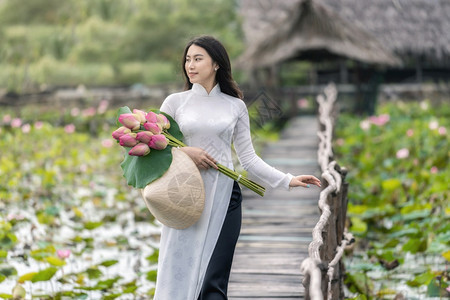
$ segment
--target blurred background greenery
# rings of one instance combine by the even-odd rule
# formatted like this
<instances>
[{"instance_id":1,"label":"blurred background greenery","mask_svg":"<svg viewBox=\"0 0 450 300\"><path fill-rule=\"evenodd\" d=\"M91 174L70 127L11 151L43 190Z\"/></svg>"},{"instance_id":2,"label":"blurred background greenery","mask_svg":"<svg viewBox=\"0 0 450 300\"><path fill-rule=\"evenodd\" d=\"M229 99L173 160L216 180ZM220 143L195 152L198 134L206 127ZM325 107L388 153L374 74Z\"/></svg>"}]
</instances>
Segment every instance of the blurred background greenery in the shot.
<instances>
[{"instance_id":1,"label":"blurred background greenery","mask_svg":"<svg viewBox=\"0 0 450 300\"><path fill-rule=\"evenodd\" d=\"M242 33L234 1L218 0L167 0L69 0L65 1L53 0L2 0L0 6L0 87L14 92L29 91L38 91L44 89L49 85L72 86L80 84L99 85L124 85L138 82L149 85L175 81L181 60L180 55L187 41L196 35L207 34L216 36L226 45L231 57L235 57L243 50Z\"/></svg>"}]
</instances>

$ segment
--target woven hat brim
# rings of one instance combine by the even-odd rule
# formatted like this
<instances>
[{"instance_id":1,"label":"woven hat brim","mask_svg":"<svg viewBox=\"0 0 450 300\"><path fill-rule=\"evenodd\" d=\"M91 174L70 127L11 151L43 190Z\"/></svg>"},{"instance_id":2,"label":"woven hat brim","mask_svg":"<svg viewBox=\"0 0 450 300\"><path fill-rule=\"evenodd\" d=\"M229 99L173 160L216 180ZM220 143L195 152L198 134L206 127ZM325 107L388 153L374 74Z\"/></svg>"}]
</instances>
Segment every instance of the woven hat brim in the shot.
<instances>
[{"instance_id":1,"label":"woven hat brim","mask_svg":"<svg viewBox=\"0 0 450 300\"><path fill-rule=\"evenodd\" d=\"M172 146L172 162L168 170L158 179L149 184L141 191L145 202L149 210L154 217L164 225L177 229L185 229L195 224L199 219L203 211L205 198L204 184L200 173L197 167L190 157L181 150Z\"/></svg>"}]
</instances>

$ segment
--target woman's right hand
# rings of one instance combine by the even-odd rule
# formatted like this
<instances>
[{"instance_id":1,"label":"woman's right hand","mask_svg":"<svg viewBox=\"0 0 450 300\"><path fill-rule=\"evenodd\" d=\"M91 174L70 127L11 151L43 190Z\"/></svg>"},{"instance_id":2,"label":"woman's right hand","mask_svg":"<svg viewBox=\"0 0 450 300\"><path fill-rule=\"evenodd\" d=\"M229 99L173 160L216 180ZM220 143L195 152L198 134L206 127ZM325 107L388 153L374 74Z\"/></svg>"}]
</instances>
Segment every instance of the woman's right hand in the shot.
<instances>
[{"instance_id":1,"label":"woman's right hand","mask_svg":"<svg viewBox=\"0 0 450 300\"><path fill-rule=\"evenodd\" d=\"M209 168L209 167L213 167L214 169L218 169L217 165L216 164L216 160L212 157L204 150L200 148L196 147L181 147L180 150L181 150L185 153L192 159L199 169L203 169L205 170Z\"/></svg>"}]
</instances>

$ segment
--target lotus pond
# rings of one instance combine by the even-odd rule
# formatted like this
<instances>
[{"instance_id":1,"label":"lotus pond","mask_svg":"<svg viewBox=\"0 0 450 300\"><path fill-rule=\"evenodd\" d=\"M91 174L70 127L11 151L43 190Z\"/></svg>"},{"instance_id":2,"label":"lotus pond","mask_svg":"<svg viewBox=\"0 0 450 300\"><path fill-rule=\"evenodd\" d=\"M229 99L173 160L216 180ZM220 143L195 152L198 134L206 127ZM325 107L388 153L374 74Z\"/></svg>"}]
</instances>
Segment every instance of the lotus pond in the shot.
<instances>
[{"instance_id":1,"label":"lotus pond","mask_svg":"<svg viewBox=\"0 0 450 300\"><path fill-rule=\"evenodd\" d=\"M346 280L349 297L356 299L440 299L450 297L450 221L450 149L449 145L450 111L448 104L432 105L430 101L412 102L397 101L378 106L377 116L359 118L348 114L341 115L338 120L334 147L339 163L348 168L349 196L348 214L350 221L350 231L356 235L357 242L354 249L348 249L345 261L347 273Z\"/></svg>"},{"instance_id":2,"label":"lotus pond","mask_svg":"<svg viewBox=\"0 0 450 300\"><path fill-rule=\"evenodd\" d=\"M126 184L120 165L124 157L124 151L110 135L116 128L117 108L110 108L108 101L102 101L90 107L87 101L82 109L71 104L52 107L28 106L21 108L3 108L0 117L0 299L104 299L150 299L154 292L159 244L160 226L148 211L138 191ZM266 139L275 139L277 134L265 127L254 131L258 138L254 148L259 149ZM138 107L147 111L153 107Z\"/></svg>"},{"instance_id":3,"label":"lotus pond","mask_svg":"<svg viewBox=\"0 0 450 300\"><path fill-rule=\"evenodd\" d=\"M115 122L115 110L108 109L108 102L103 101L96 105L82 109L75 107L56 110L38 107L28 107L18 110L4 109L0 117L0 250L0 299L9 299L20 296L26 299L148 299L153 292L158 251L159 229L136 190L127 186L120 169L123 153L111 137Z\"/></svg>"}]
</instances>

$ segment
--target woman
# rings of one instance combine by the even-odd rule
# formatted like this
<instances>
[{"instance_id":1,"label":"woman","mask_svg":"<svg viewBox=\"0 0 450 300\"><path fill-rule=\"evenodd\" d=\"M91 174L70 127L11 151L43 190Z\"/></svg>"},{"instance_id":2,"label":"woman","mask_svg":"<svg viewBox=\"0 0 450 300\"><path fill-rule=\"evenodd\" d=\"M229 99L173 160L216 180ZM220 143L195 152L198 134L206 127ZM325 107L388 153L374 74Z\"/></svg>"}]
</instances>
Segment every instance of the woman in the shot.
<instances>
[{"instance_id":1,"label":"woman","mask_svg":"<svg viewBox=\"0 0 450 300\"><path fill-rule=\"evenodd\" d=\"M246 106L242 100L243 96L233 79L228 54L220 42L209 36L201 36L189 42L185 49L183 59L183 69L186 82L186 91L170 95L166 98L160 109L174 118L184 135L184 141L189 147L181 148L195 163L201 172L205 188L205 206L201 218L195 225L183 230L178 230L163 226L161 237L157 284L155 294L156 300L204 300L227 299L227 287L234 251L241 225L241 193L238 184L228 177L217 171L216 161L232 169L231 144L233 143L240 162L244 169L256 176L268 185L287 189L298 186L307 187L311 184L320 186L320 181L316 177L308 175L296 176L285 174L269 166L256 155L250 138L249 118Z\"/></svg>"}]
</instances>

